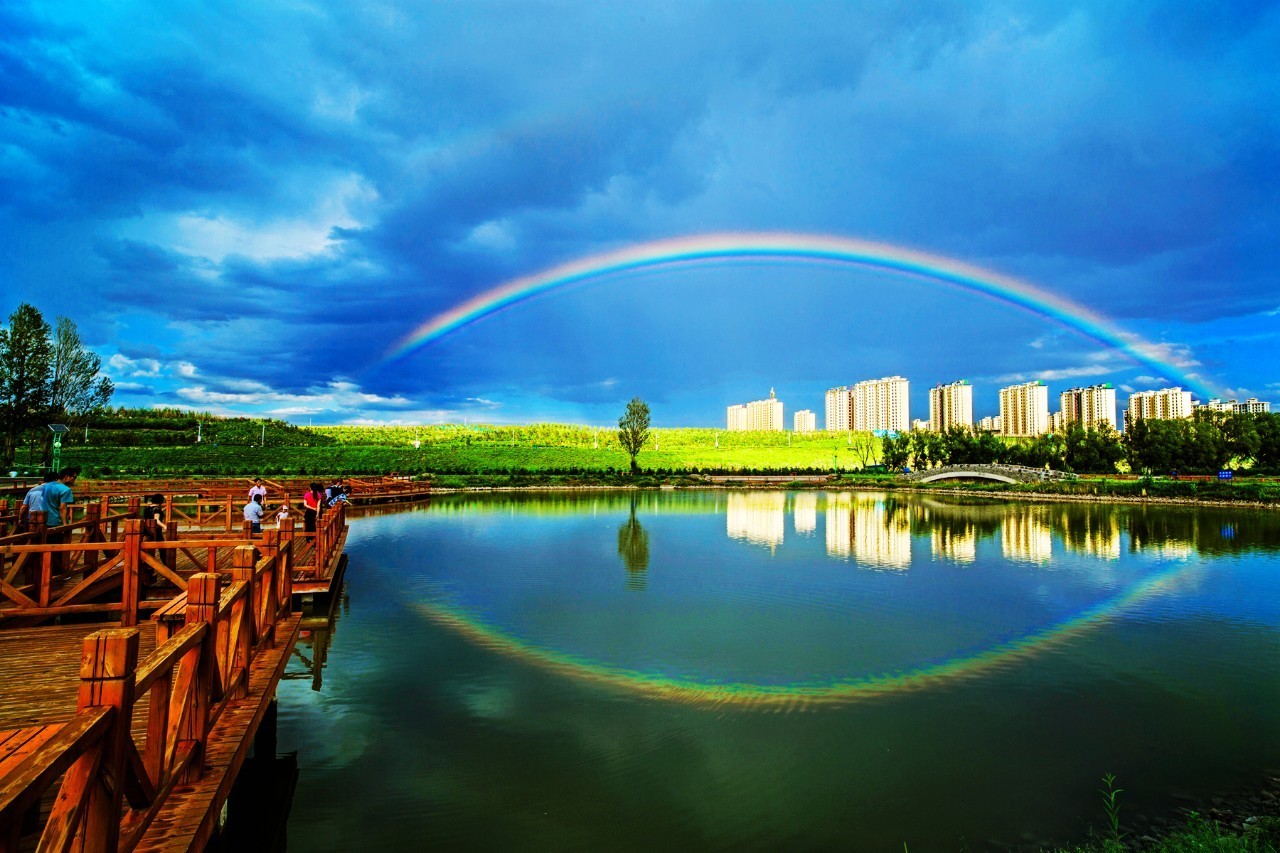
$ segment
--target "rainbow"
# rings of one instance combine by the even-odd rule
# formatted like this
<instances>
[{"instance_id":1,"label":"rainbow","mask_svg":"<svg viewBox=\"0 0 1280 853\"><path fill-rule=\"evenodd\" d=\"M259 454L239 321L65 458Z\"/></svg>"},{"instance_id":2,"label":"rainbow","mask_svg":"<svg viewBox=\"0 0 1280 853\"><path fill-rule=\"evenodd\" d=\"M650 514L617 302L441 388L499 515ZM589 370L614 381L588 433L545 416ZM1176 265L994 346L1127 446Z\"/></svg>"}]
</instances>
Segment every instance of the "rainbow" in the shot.
<instances>
[{"instance_id":1,"label":"rainbow","mask_svg":"<svg viewBox=\"0 0 1280 853\"><path fill-rule=\"evenodd\" d=\"M416 604L417 611L425 618L480 647L564 677L612 690L658 700L713 707L726 705L777 710L797 710L818 705L844 704L877 699L891 694L932 689L1009 668L1096 629L1110 619L1184 583L1201 566L1197 560L1185 560L1148 577L1116 595L1058 623L966 655L959 655L905 672L874 674L835 682L768 685L745 683L709 683L651 674L602 664L540 646L510 635L467 612L438 602Z\"/></svg>"},{"instance_id":2,"label":"rainbow","mask_svg":"<svg viewBox=\"0 0 1280 853\"><path fill-rule=\"evenodd\" d=\"M997 300L1071 329L1107 348L1123 353L1164 380L1183 385L1206 397L1217 395L1200 380L1161 358L1162 347L1117 327L1099 313L1023 281L952 259L888 244L841 237L778 232L708 234L655 241L589 256L502 283L422 323L390 349L385 358L392 361L485 317L555 289L596 280L606 276L659 267L730 261L838 264L899 273Z\"/></svg>"}]
</instances>

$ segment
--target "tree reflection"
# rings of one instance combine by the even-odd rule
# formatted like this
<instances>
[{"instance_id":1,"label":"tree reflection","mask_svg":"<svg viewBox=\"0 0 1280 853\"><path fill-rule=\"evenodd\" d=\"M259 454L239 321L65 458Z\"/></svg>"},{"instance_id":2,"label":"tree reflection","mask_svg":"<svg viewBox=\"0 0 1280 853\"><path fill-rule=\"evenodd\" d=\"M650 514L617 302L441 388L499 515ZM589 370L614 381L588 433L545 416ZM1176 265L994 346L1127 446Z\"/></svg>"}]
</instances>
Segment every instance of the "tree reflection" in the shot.
<instances>
[{"instance_id":1,"label":"tree reflection","mask_svg":"<svg viewBox=\"0 0 1280 853\"><path fill-rule=\"evenodd\" d=\"M642 590L646 586L645 576L649 562L649 545L648 534L637 518L635 500L631 504L629 518L618 528L617 543L618 552L628 573L628 588Z\"/></svg>"}]
</instances>

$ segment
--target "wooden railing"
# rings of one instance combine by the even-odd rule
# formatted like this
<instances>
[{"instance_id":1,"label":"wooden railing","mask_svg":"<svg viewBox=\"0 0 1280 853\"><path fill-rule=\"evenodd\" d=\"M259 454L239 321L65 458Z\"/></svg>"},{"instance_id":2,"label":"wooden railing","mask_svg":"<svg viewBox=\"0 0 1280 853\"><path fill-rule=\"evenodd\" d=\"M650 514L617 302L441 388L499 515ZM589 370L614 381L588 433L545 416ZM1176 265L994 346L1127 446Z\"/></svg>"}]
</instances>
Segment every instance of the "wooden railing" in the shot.
<instances>
[{"instance_id":1,"label":"wooden railing","mask_svg":"<svg viewBox=\"0 0 1280 853\"><path fill-rule=\"evenodd\" d=\"M317 528L314 534L304 534L314 542L311 557L308 563L297 567L298 576L309 579L320 579L325 568L333 558L336 549L340 546L346 518L346 503L339 502L336 506L324 510L317 521Z\"/></svg>"},{"instance_id":2,"label":"wooden railing","mask_svg":"<svg viewBox=\"0 0 1280 853\"><path fill-rule=\"evenodd\" d=\"M38 850L129 851L136 846L176 786L199 780L211 730L229 704L246 695L255 653L275 643L278 622L290 614L292 542L275 535L261 558L252 544L235 547L231 583L224 588L220 574L198 573L190 578L185 592L157 617L157 648L141 665L137 663L139 631L136 627L101 630L84 639L77 713L69 723L50 727L44 743L0 778L0 853L17 851L24 821L61 776L62 780L49 817L34 830L40 833ZM139 699L149 695L145 742L140 749L133 736L133 715Z\"/></svg>"},{"instance_id":3,"label":"wooden railing","mask_svg":"<svg viewBox=\"0 0 1280 853\"><path fill-rule=\"evenodd\" d=\"M215 573L235 564L226 554L244 545L250 534L245 529L234 538L216 538L206 533L197 538L179 538L177 521L168 522L165 540L155 540L156 522L122 516L123 528L117 540L114 525L104 533L96 528L79 542L62 544L38 543L0 545L0 616L0 627L11 624L32 624L38 620L78 613L117 614L122 626L136 625L142 613L164 606L166 602L142 599L142 581L145 574L182 592L188 589L188 578L195 572ZM284 561L291 573L295 557L290 543L295 539L293 520L285 519L278 530L267 530L258 541L269 556L285 551ZM81 572L74 583L63 580L73 569ZM19 582L18 574L25 574L25 582Z\"/></svg>"}]
</instances>

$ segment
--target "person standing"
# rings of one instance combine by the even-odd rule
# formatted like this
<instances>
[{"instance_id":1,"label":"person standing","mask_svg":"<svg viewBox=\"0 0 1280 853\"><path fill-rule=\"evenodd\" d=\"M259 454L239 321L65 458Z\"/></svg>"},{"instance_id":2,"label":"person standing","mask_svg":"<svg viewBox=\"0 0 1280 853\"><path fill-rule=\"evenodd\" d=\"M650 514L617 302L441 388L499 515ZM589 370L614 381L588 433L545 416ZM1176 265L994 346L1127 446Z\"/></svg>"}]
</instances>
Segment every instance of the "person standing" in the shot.
<instances>
[{"instance_id":1,"label":"person standing","mask_svg":"<svg viewBox=\"0 0 1280 853\"><path fill-rule=\"evenodd\" d=\"M55 481L45 484L43 491L44 508L46 515L46 521L49 531L46 535L46 543L57 545L67 542L68 531L56 530L70 521L69 516L64 521L63 508L74 504L74 497L71 488L77 480L80 468L73 466L61 471ZM55 549L51 556L51 565L54 572L61 573L64 565L64 555Z\"/></svg>"},{"instance_id":2,"label":"person standing","mask_svg":"<svg viewBox=\"0 0 1280 853\"><path fill-rule=\"evenodd\" d=\"M304 532L315 533L317 516L323 496L320 483L313 481L303 498L304 508Z\"/></svg>"},{"instance_id":3,"label":"person standing","mask_svg":"<svg viewBox=\"0 0 1280 853\"><path fill-rule=\"evenodd\" d=\"M79 467L72 466L61 471L58 476L57 480L46 484L43 489L44 510L46 514L47 524L49 528L61 526L70 521L68 517L65 521L61 509L74 503L72 488L78 477Z\"/></svg>"},{"instance_id":4,"label":"person standing","mask_svg":"<svg viewBox=\"0 0 1280 853\"><path fill-rule=\"evenodd\" d=\"M42 482L32 487L26 494L19 510L18 532L26 531L30 523L30 512L45 512L43 492L45 485L57 479L57 472L48 471L43 474Z\"/></svg>"},{"instance_id":5,"label":"person standing","mask_svg":"<svg viewBox=\"0 0 1280 853\"><path fill-rule=\"evenodd\" d=\"M267 498L267 490L261 478L254 478L252 485L248 492L248 500L252 501L256 495L261 496L261 502L265 505Z\"/></svg>"},{"instance_id":6,"label":"person standing","mask_svg":"<svg viewBox=\"0 0 1280 853\"><path fill-rule=\"evenodd\" d=\"M147 504L143 509L142 515L144 522L144 533L147 539L155 541L164 541L165 507L165 496L161 493L156 493L149 496Z\"/></svg>"},{"instance_id":7,"label":"person standing","mask_svg":"<svg viewBox=\"0 0 1280 853\"><path fill-rule=\"evenodd\" d=\"M253 533L258 534L262 533L262 522L264 511L262 500L260 495L254 495L246 504L243 509L244 519L251 522L251 528Z\"/></svg>"}]
</instances>

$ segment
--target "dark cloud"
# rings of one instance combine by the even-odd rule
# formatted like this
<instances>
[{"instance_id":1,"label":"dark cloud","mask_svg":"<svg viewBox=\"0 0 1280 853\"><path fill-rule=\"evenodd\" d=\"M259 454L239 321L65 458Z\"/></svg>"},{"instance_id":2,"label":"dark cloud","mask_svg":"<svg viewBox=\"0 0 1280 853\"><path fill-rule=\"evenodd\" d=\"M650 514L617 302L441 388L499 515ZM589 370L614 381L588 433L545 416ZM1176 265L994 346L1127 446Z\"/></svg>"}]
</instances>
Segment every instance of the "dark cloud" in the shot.
<instances>
[{"instance_id":1,"label":"dark cloud","mask_svg":"<svg viewBox=\"0 0 1280 853\"><path fill-rule=\"evenodd\" d=\"M906 286L837 283L812 270L776 272L772 281L702 270L674 285L601 287L594 298L528 303L395 365L382 360L387 348L421 321L511 277L636 241L699 232L753 229L829 232L905 244L1013 273L1130 323L1175 324L1194 351L1197 325L1274 309L1273 249L1280 239L1274 51L1280 19L1271 3L1198 3L1155 9L1146 4L836 3L709 2L671 6L557 3L412 5L185 4L77 9L7 3L0 11L0 242L6 305L38 297L46 312L73 314L103 352L188 364L209 394L230 394L250 379L297 398L346 375L377 395L403 395L428 408L460 407L491 394L589 413L640 390L700 422L719 420L720 396L777 380L810 389L884 372L916 370L920 387L939 377L1082 369L1093 344L1068 336L1053 353L1028 346L1048 329L1028 319L1002 348L998 307L942 299L987 336L880 333L930 319L940 302ZM1264 386L1256 360L1215 353L1214 369L1247 374L1232 384ZM150 384L159 397L180 382L173 373ZM770 344L726 361L747 339Z\"/></svg>"}]
</instances>

